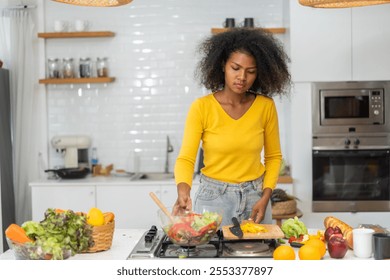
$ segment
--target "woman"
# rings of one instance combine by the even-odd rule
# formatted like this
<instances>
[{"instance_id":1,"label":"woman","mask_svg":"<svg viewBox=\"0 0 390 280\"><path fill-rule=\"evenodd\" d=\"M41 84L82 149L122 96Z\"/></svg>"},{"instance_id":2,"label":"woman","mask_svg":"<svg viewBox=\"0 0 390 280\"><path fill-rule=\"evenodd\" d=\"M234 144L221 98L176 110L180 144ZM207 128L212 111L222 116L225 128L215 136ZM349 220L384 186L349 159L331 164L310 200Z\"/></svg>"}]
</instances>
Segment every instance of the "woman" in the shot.
<instances>
[{"instance_id":1,"label":"woman","mask_svg":"<svg viewBox=\"0 0 390 280\"><path fill-rule=\"evenodd\" d=\"M195 162L200 142L204 153L204 166L201 171L200 186L195 198L194 211L200 212L204 205L223 208L223 225L230 224L233 216L237 217L240 221L251 218L257 223L263 221L272 192L277 183L282 157L280 146L277 113L272 96L285 93L290 83L290 75L288 69L288 58L279 42L271 34L259 29L236 28L229 31L215 35L205 40L200 46L199 50L202 56L196 72L201 84L213 92L194 101L189 110L186 121L181 149L175 165L175 178L177 186L178 196L174 206L174 213L192 209L192 201L190 195ZM263 151L264 165L261 157Z\"/></svg>"}]
</instances>

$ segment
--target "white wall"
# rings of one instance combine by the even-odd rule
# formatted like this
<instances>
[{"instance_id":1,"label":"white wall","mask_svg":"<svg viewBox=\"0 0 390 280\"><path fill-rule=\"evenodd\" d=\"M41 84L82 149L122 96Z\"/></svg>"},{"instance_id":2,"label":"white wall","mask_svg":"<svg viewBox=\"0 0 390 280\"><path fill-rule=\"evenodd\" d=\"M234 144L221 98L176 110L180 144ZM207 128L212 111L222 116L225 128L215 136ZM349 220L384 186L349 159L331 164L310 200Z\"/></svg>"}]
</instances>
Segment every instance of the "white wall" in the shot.
<instances>
[{"instance_id":1,"label":"white wall","mask_svg":"<svg viewBox=\"0 0 390 280\"><path fill-rule=\"evenodd\" d=\"M132 169L133 151L139 151L142 171L164 171L166 135L169 135L175 150L170 156L170 170L173 169L174 162L180 147L184 121L190 103L196 98L206 93L196 82L193 75L196 62L196 45L207 36L211 35L211 27L221 27L225 18L233 16L240 25L246 17L254 17L257 25L265 27L283 27L287 21L284 16L288 1L282 0L239 0L200 0L196 1L186 0L134 0L131 4L116 8L100 8L72 6L44 0L45 23L39 32L52 32L55 19L68 20L72 25L76 19L83 18L91 23L90 30L107 30L115 32L114 38L45 40L46 60L50 57L64 58L73 57L77 62L80 57L90 57L95 61L96 57L105 56L109 58L110 75L116 77L115 83L104 85L53 85L47 86L49 138L58 134L86 134L91 136L96 147L102 164L114 164L115 168ZM283 153L288 154L288 136L284 127L288 100L277 100L277 105L279 110ZM50 167L62 165L64 160L49 146ZM287 35L276 35L283 41Z\"/></svg>"}]
</instances>

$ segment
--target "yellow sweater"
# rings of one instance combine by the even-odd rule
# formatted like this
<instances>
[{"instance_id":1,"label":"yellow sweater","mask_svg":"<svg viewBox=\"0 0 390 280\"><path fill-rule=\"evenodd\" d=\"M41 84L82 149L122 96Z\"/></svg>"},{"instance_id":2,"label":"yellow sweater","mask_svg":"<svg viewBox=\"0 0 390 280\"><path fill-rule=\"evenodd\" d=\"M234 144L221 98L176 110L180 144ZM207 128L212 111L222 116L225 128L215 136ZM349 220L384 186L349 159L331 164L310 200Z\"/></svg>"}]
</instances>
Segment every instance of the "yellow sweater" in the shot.
<instances>
[{"instance_id":1,"label":"yellow sweater","mask_svg":"<svg viewBox=\"0 0 390 280\"><path fill-rule=\"evenodd\" d=\"M191 186L198 149L201 141L204 154L204 166L201 171L206 176L218 180L231 183L240 183L258 178L265 173L263 188L275 188L279 173L282 157L280 144L277 111L273 99L264 96L258 95L249 109L240 119L236 120L229 116L215 98L213 94L208 95L197 99L191 105L186 121L181 149L175 164L175 178L176 184L184 182ZM261 155L264 147L264 160L262 164Z\"/></svg>"}]
</instances>

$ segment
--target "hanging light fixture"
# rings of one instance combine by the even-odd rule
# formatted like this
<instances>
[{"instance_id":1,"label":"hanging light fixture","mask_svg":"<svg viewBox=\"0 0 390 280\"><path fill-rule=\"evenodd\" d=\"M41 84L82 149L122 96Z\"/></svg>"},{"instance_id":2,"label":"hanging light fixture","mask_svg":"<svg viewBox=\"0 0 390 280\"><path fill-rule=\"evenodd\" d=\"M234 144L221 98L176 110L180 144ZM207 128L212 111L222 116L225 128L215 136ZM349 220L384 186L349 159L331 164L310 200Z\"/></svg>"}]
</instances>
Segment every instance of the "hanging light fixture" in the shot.
<instances>
[{"instance_id":1,"label":"hanging light fixture","mask_svg":"<svg viewBox=\"0 0 390 280\"><path fill-rule=\"evenodd\" d=\"M385 4L389 4L390 0L364 0L366 1L360 0L328 0L299 0L299 3L304 6L307 6L315 8L348 8L365 6L374 5Z\"/></svg>"},{"instance_id":2,"label":"hanging light fixture","mask_svg":"<svg viewBox=\"0 0 390 280\"><path fill-rule=\"evenodd\" d=\"M128 4L132 2L134 0L53 0L51 1L62 3L74 5L84 6L101 7L114 7Z\"/></svg>"}]
</instances>

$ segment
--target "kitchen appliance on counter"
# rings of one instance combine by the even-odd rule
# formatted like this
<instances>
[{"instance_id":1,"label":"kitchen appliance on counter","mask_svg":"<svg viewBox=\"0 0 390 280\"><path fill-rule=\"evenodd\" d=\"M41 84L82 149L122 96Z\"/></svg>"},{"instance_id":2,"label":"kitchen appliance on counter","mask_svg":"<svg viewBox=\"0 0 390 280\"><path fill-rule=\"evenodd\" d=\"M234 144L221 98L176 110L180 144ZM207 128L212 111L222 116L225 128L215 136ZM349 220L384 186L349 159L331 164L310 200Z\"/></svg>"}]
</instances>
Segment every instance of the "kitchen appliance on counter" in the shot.
<instances>
[{"instance_id":1,"label":"kitchen appliance on counter","mask_svg":"<svg viewBox=\"0 0 390 280\"><path fill-rule=\"evenodd\" d=\"M91 140L89 136L81 135L62 135L58 136L54 136L51 141L52 146L59 152L63 154L64 158L64 168L89 168L89 163L88 150L91 145Z\"/></svg>"},{"instance_id":2,"label":"kitchen appliance on counter","mask_svg":"<svg viewBox=\"0 0 390 280\"><path fill-rule=\"evenodd\" d=\"M390 82L382 81L371 81L369 82L322 82L313 84L312 107L312 171L313 197L312 208L313 212L338 212L390 211L390 123L386 117L390 110Z\"/></svg>"},{"instance_id":3,"label":"kitchen appliance on counter","mask_svg":"<svg viewBox=\"0 0 390 280\"><path fill-rule=\"evenodd\" d=\"M180 246L172 243L162 230L158 230L156 226L152 226L148 231L146 231L131 252L127 259L142 258L226 258L272 258L274 251L279 244L276 239L258 239L254 240L250 239L238 240L225 240L222 231L218 231L216 235L207 243L202 245L189 247Z\"/></svg>"}]
</instances>

